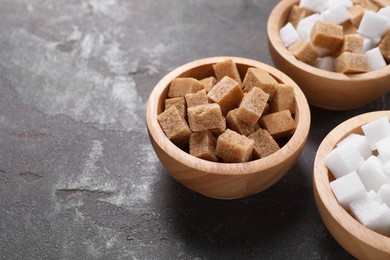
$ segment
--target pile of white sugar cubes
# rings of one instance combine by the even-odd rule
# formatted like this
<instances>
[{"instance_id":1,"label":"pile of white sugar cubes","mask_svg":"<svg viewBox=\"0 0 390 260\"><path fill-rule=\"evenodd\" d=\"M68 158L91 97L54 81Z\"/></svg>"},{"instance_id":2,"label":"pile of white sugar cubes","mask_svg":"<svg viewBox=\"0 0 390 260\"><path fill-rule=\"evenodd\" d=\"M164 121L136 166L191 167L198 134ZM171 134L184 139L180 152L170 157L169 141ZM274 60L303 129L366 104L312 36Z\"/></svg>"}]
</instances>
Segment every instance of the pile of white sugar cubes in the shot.
<instances>
[{"instance_id":1,"label":"pile of white sugar cubes","mask_svg":"<svg viewBox=\"0 0 390 260\"><path fill-rule=\"evenodd\" d=\"M384 235L390 236L390 125L388 117L383 117L366 124L361 127L364 134L350 134L340 142L337 145L324 159L325 164L333 174L336 179L330 182L330 186L335 196L340 204L344 208L361 223L372 230Z\"/></svg>"},{"instance_id":2,"label":"pile of white sugar cubes","mask_svg":"<svg viewBox=\"0 0 390 260\"><path fill-rule=\"evenodd\" d=\"M324 70L348 74L355 73L362 73L379 69L386 67L390 60L390 0L300 0L299 4L293 6L288 17L287 22L280 30L279 34L282 41L286 48L299 60L316 67Z\"/></svg>"}]
</instances>

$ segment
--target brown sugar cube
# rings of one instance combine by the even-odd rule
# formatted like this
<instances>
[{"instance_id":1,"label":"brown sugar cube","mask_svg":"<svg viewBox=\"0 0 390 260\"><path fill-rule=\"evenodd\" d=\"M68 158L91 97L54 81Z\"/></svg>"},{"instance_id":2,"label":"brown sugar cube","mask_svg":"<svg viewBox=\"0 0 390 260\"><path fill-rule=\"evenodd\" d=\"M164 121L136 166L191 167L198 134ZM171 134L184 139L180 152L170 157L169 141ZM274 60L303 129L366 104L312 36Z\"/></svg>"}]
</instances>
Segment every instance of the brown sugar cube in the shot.
<instances>
[{"instance_id":1,"label":"brown sugar cube","mask_svg":"<svg viewBox=\"0 0 390 260\"><path fill-rule=\"evenodd\" d=\"M225 76L208 92L207 96L211 101L219 104L222 110L223 115L225 115L231 110L238 107L243 97L243 93L241 88L238 82L227 76Z\"/></svg>"},{"instance_id":2,"label":"brown sugar cube","mask_svg":"<svg viewBox=\"0 0 390 260\"><path fill-rule=\"evenodd\" d=\"M253 140L255 141L253 151L253 157L256 159L260 159L272 154L280 149L279 145L269 133L267 130L263 129L258 129L257 131L248 136L248 138Z\"/></svg>"},{"instance_id":3,"label":"brown sugar cube","mask_svg":"<svg viewBox=\"0 0 390 260\"><path fill-rule=\"evenodd\" d=\"M180 113L176 106L172 106L157 116L157 119L165 134L168 138L170 140L175 144L180 147L181 147L188 143L190 136L192 132L187 123Z\"/></svg>"},{"instance_id":4,"label":"brown sugar cube","mask_svg":"<svg viewBox=\"0 0 390 260\"><path fill-rule=\"evenodd\" d=\"M237 117L242 121L250 125L254 125L258 121L261 116L269 98L269 95L259 88L252 88L252 90L245 94L241 102L237 111Z\"/></svg>"},{"instance_id":5,"label":"brown sugar cube","mask_svg":"<svg viewBox=\"0 0 390 260\"><path fill-rule=\"evenodd\" d=\"M390 0L370 0L379 7L381 7L390 6Z\"/></svg>"},{"instance_id":6,"label":"brown sugar cube","mask_svg":"<svg viewBox=\"0 0 390 260\"><path fill-rule=\"evenodd\" d=\"M351 53L347 52L343 52L342 54L335 59L335 71L338 72L347 74L354 73L361 73L369 71L370 69L366 55L362 54Z\"/></svg>"},{"instance_id":7,"label":"brown sugar cube","mask_svg":"<svg viewBox=\"0 0 390 260\"><path fill-rule=\"evenodd\" d=\"M176 98L171 98L165 99L165 110L166 110L172 106L176 106L180 113L183 117L184 119L186 116L186 103L184 97L178 97Z\"/></svg>"},{"instance_id":8,"label":"brown sugar cube","mask_svg":"<svg viewBox=\"0 0 390 260\"><path fill-rule=\"evenodd\" d=\"M314 13L314 12L305 8L301 7L297 5L294 5L291 10L288 18L287 22L289 22L295 27L297 27L298 23L304 18Z\"/></svg>"},{"instance_id":9,"label":"brown sugar cube","mask_svg":"<svg viewBox=\"0 0 390 260\"><path fill-rule=\"evenodd\" d=\"M261 89L266 93L269 95L269 99L272 99L273 96L278 83L268 72L262 69L258 68L249 68L245 76L243 84L243 88L245 92L250 92L252 88L257 87Z\"/></svg>"},{"instance_id":10,"label":"brown sugar cube","mask_svg":"<svg viewBox=\"0 0 390 260\"><path fill-rule=\"evenodd\" d=\"M191 155L201 159L217 162L219 160L218 159L215 153L216 145L216 139L210 131L199 131L201 132L196 132L191 134L189 141L189 152Z\"/></svg>"},{"instance_id":11,"label":"brown sugar cube","mask_svg":"<svg viewBox=\"0 0 390 260\"><path fill-rule=\"evenodd\" d=\"M290 85L284 84L280 84L276 90L274 97L270 103L270 110L273 112L277 112L285 110L289 110L291 114L295 114L295 100L294 87Z\"/></svg>"},{"instance_id":12,"label":"brown sugar cube","mask_svg":"<svg viewBox=\"0 0 390 260\"><path fill-rule=\"evenodd\" d=\"M366 9L370 10L374 12L376 12L381 8L376 4L373 2L375 1L369 1L368 0Z\"/></svg>"},{"instance_id":13,"label":"brown sugar cube","mask_svg":"<svg viewBox=\"0 0 390 260\"><path fill-rule=\"evenodd\" d=\"M212 104L201 105L190 107L188 107L187 112L190 129L195 132L200 131L212 129L226 128L226 122L224 117L222 114L220 106L214 103Z\"/></svg>"},{"instance_id":14,"label":"brown sugar cube","mask_svg":"<svg viewBox=\"0 0 390 260\"><path fill-rule=\"evenodd\" d=\"M227 59L227 60L217 63L213 65L214 72L218 81L222 80L225 76L227 76L238 82L240 84L242 83L237 67L234 61L230 59Z\"/></svg>"},{"instance_id":15,"label":"brown sugar cube","mask_svg":"<svg viewBox=\"0 0 390 260\"><path fill-rule=\"evenodd\" d=\"M266 115L270 113L270 107L268 102L265 107L261 116L262 116Z\"/></svg>"},{"instance_id":16,"label":"brown sugar cube","mask_svg":"<svg viewBox=\"0 0 390 260\"><path fill-rule=\"evenodd\" d=\"M292 44L288 49L297 59L302 61L308 64L313 64L315 61L319 56L319 55L312 44L303 40L298 40Z\"/></svg>"},{"instance_id":17,"label":"brown sugar cube","mask_svg":"<svg viewBox=\"0 0 390 260\"><path fill-rule=\"evenodd\" d=\"M227 128L226 131L218 137L217 141L216 152L217 156L221 158L224 162L239 163L246 162L250 160L252 155L252 151L254 146L254 140L249 139L245 136L237 133Z\"/></svg>"},{"instance_id":18,"label":"brown sugar cube","mask_svg":"<svg viewBox=\"0 0 390 260\"><path fill-rule=\"evenodd\" d=\"M185 98L187 105L187 107L190 107L200 105L208 104L208 98L205 89L204 89L192 94L187 94L186 93Z\"/></svg>"},{"instance_id":19,"label":"brown sugar cube","mask_svg":"<svg viewBox=\"0 0 390 260\"><path fill-rule=\"evenodd\" d=\"M361 5L355 5L351 7L348 10L350 16L349 20L353 26L358 27L361 21L365 11L365 8Z\"/></svg>"},{"instance_id":20,"label":"brown sugar cube","mask_svg":"<svg viewBox=\"0 0 390 260\"><path fill-rule=\"evenodd\" d=\"M379 45L379 48L382 54L387 62L390 62L390 31L388 31L385 35L381 41Z\"/></svg>"},{"instance_id":21,"label":"brown sugar cube","mask_svg":"<svg viewBox=\"0 0 390 260\"><path fill-rule=\"evenodd\" d=\"M289 136L294 132L296 125L295 127L295 122L289 110L286 110L282 111L273 113L263 116L260 120L260 125L268 131L272 137L276 139L284 137Z\"/></svg>"},{"instance_id":22,"label":"brown sugar cube","mask_svg":"<svg viewBox=\"0 0 390 260\"><path fill-rule=\"evenodd\" d=\"M353 35L349 34L351 35L346 35L344 36L344 40L338 51L339 55L340 54L343 52L359 53L363 53L364 41L365 40L361 37L357 35Z\"/></svg>"},{"instance_id":23,"label":"brown sugar cube","mask_svg":"<svg viewBox=\"0 0 390 260\"><path fill-rule=\"evenodd\" d=\"M216 78L214 76L210 76L212 77L205 78L199 81L204 84L206 92L207 94L210 90L217 82Z\"/></svg>"},{"instance_id":24,"label":"brown sugar cube","mask_svg":"<svg viewBox=\"0 0 390 260\"><path fill-rule=\"evenodd\" d=\"M310 36L311 41L314 46L331 50L338 48L343 41L343 27L340 25L333 24L329 22L318 20L311 31Z\"/></svg>"},{"instance_id":25,"label":"brown sugar cube","mask_svg":"<svg viewBox=\"0 0 390 260\"><path fill-rule=\"evenodd\" d=\"M171 83L169 88L168 97L183 97L187 94L191 93L195 93L205 88L205 86L199 81L193 78L175 78Z\"/></svg>"},{"instance_id":26,"label":"brown sugar cube","mask_svg":"<svg viewBox=\"0 0 390 260\"><path fill-rule=\"evenodd\" d=\"M253 125L248 124L242 121L238 118L237 113L238 108L237 108L230 111L229 112L226 117L226 122L227 128L228 128L235 131L240 134L243 135L247 136L252 133L256 130L255 128L257 124Z\"/></svg>"},{"instance_id":27,"label":"brown sugar cube","mask_svg":"<svg viewBox=\"0 0 390 260\"><path fill-rule=\"evenodd\" d=\"M347 21L341 24L341 25L343 28L343 33L344 35L351 34L355 34L357 31L359 29L350 22L351 21Z\"/></svg>"}]
</instances>

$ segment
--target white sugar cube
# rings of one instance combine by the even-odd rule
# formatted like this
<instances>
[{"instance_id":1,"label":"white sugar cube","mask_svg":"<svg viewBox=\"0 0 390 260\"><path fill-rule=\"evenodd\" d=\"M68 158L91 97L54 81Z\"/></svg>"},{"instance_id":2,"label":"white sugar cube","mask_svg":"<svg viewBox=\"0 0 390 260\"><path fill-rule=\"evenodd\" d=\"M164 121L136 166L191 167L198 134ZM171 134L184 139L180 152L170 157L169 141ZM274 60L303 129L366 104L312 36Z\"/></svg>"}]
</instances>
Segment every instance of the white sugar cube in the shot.
<instances>
[{"instance_id":1,"label":"white sugar cube","mask_svg":"<svg viewBox=\"0 0 390 260\"><path fill-rule=\"evenodd\" d=\"M372 11L366 10L361 21L357 32L372 39L374 39L381 38L388 28L387 27L388 19L385 17Z\"/></svg>"},{"instance_id":2,"label":"white sugar cube","mask_svg":"<svg viewBox=\"0 0 390 260\"><path fill-rule=\"evenodd\" d=\"M300 39L300 37L297 31L291 23L287 23L285 26L280 29L280 36L283 43L285 47L288 47L295 42Z\"/></svg>"},{"instance_id":3,"label":"white sugar cube","mask_svg":"<svg viewBox=\"0 0 390 260\"><path fill-rule=\"evenodd\" d=\"M375 144L379 154L380 159L384 162L386 162L390 160L390 137L387 137L380 140Z\"/></svg>"},{"instance_id":4,"label":"white sugar cube","mask_svg":"<svg viewBox=\"0 0 390 260\"><path fill-rule=\"evenodd\" d=\"M356 172L354 171L335 180L330 182L330 186L335 196L340 204L346 209L348 209L348 204L353 200L366 195L366 191L364 186Z\"/></svg>"},{"instance_id":5,"label":"white sugar cube","mask_svg":"<svg viewBox=\"0 0 390 260\"><path fill-rule=\"evenodd\" d=\"M379 47L375 47L377 48L374 48L365 52L365 54L368 60L368 63L370 67L371 71L386 67L387 66Z\"/></svg>"},{"instance_id":6,"label":"white sugar cube","mask_svg":"<svg viewBox=\"0 0 390 260\"><path fill-rule=\"evenodd\" d=\"M384 184L380 189L378 193L378 194L384 203L386 203L386 205L390 207L390 185L388 184Z\"/></svg>"},{"instance_id":7,"label":"white sugar cube","mask_svg":"<svg viewBox=\"0 0 390 260\"><path fill-rule=\"evenodd\" d=\"M335 58L334 58L330 56L328 56L321 58L317 58L315 62L314 66L321 69L334 72L335 71L335 67L334 64Z\"/></svg>"},{"instance_id":8,"label":"white sugar cube","mask_svg":"<svg viewBox=\"0 0 390 260\"><path fill-rule=\"evenodd\" d=\"M342 5L344 7L349 8L353 6L353 4L352 0L328 0L326 6L326 8L330 8L336 5Z\"/></svg>"},{"instance_id":9,"label":"white sugar cube","mask_svg":"<svg viewBox=\"0 0 390 260\"><path fill-rule=\"evenodd\" d=\"M322 19L331 23L336 24L340 24L346 22L350 17L350 15L346 7L342 5L338 4L331 7L330 7L321 13L321 15Z\"/></svg>"},{"instance_id":10,"label":"white sugar cube","mask_svg":"<svg viewBox=\"0 0 390 260\"><path fill-rule=\"evenodd\" d=\"M297 30L301 38L302 39L306 41L310 41L310 33L316 22L318 20L322 19L318 13L316 13L302 19L298 24L297 26Z\"/></svg>"},{"instance_id":11,"label":"white sugar cube","mask_svg":"<svg viewBox=\"0 0 390 260\"><path fill-rule=\"evenodd\" d=\"M379 202L378 200L374 199L367 195L368 196L360 197L352 201L349 205L352 213L358 221L367 227L379 233L386 235L390 232L390 210L388 206L384 203Z\"/></svg>"},{"instance_id":12,"label":"white sugar cube","mask_svg":"<svg viewBox=\"0 0 390 260\"><path fill-rule=\"evenodd\" d=\"M386 137L390 137L390 125L389 121L387 117L383 117L381 118L362 126L362 129L369 142L371 149L375 151L376 147L375 143L380 140Z\"/></svg>"},{"instance_id":13,"label":"white sugar cube","mask_svg":"<svg viewBox=\"0 0 390 260\"><path fill-rule=\"evenodd\" d=\"M313 46L316 51L320 57L327 56L329 53L330 55L331 50L324 48Z\"/></svg>"},{"instance_id":14,"label":"white sugar cube","mask_svg":"<svg viewBox=\"0 0 390 260\"><path fill-rule=\"evenodd\" d=\"M328 0L301 0L299 4L299 6L303 7L312 11L320 13L321 12L327 7L327 4Z\"/></svg>"},{"instance_id":15,"label":"white sugar cube","mask_svg":"<svg viewBox=\"0 0 390 260\"><path fill-rule=\"evenodd\" d=\"M384 7L379 10L378 10L377 14L379 14L388 18L389 20L390 18L390 6L385 6L387 7Z\"/></svg>"},{"instance_id":16,"label":"white sugar cube","mask_svg":"<svg viewBox=\"0 0 390 260\"><path fill-rule=\"evenodd\" d=\"M332 150L324 159L325 164L330 170L337 179L353 171L357 171L364 162L364 158L363 158L355 147L349 144L344 144L346 145L339 146Z\"/></svg>"},{"instance_id":17,"label":"white sugar cube","mask_svg":"<svg viewBox=\"0 0 390 260\"><path fill-rule=\"evenodd\" d=\"M372 155L363 163L357 172L367 191L368 190L373 190L376 192L378 192L380 188L383 184L390 183L390 179L386 176L382 169L382 163L376 156Z\"/></svg>"},{"instance_id":18,"label":"white sugar cube","mask_svg":"<svg viewBox=\"0 0 390 260\"><path fill-rule=\"evenodd\" d=\"M366 52L378 45L381 39L381 38L372 39L360 34L356 34L358 35L364 39L363 46L363 52Z\"/></svg>"},{"instance_id":19,"label":"white sugar cube","mask_svg":"<svg viewBox=\"0 0 390 260\"><path fill-rule=\"evenodd\" d=\"M372 151L369 144L366 136L357 134L351 134L349 135L337 144L337 146L339 146L348 143L352 145L357 148L357 149L364 159L368 159L372 154Z\"/></svg>"},{"instance_id":20,"label":"white sugar cube","mask_svg":"<svg viewBox=\"0 0 390 260\"><path fill-rule=\"evenodd\" d=\"M390 180L390 160L386 162L382 165L382 169L383 171Z\"/></svg>"}]
</instances>

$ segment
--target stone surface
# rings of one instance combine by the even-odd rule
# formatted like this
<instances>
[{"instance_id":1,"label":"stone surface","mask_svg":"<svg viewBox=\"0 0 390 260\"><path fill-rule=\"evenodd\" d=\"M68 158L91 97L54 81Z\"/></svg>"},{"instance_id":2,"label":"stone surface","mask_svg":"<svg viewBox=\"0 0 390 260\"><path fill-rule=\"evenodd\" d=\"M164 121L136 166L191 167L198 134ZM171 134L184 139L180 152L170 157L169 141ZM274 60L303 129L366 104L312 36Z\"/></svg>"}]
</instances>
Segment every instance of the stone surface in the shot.
<instances>
[{"instance_id":1,"label":"stone surface","mask_svg":"<svg viewBox=\"0 0 390 260\"><path fill-rule=\"evenodd\" d=\"M315 153L321 141L330 130L346 119L365 112L390 108L390 94L360 109L344 112L333 112L312 108L312 127L304 150L293 168L279 183L265 191L244 199L225 201L206 198L187 189L171 178L156 157L149 142L145 125L145 106L153 86L166 74L177 66L198 58L227 55L253 58L272 65L267 47L266 24L269 13L278 1L242 0L222 1L193 0L185 1L122 0L56 1L0 0L0 252L0 259L241 259L257 258L272 259L353 259L334 239L325 227L316 209L312 192L312 170Z\"/></svg>"}]
</instances>

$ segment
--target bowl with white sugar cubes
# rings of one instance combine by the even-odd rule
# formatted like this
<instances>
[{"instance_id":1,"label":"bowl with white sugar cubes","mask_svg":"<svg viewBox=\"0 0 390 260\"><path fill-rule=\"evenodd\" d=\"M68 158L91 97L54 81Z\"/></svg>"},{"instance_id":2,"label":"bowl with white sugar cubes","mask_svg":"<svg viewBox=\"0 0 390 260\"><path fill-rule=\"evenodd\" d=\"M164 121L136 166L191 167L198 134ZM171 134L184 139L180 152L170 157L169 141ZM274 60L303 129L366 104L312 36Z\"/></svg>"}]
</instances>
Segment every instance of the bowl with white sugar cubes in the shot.
<instances>
[{"instance_id":1,"label":"bowl with white sugar cubes","mask_svg":"<svg viewBox=\"0 0 390 260\"><path fill-rule=\"evenodd\" d=\"M358 259L390 259L390 121L390 111L378 111L364 114L354 117L340 124L327 135L320 145L315 158L313 184L316 203L320 214L327 228L341 246Z\"/></svg>"},{"instance_id":2,"label":"bowl with white sugar cubes","mask_svg":"<svg viewBox=\"0 0 390 260\"><path fill-rule=\"evenodd\" d=\"M390 91L390 0L283 0L278 3L269 16L267 28L270 53L276 67L288 75L298 84L305 94L310 104L322 108L332 110L348 110L358 108L375 100Z\"/></svg>"}]
</instances>

